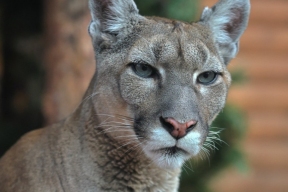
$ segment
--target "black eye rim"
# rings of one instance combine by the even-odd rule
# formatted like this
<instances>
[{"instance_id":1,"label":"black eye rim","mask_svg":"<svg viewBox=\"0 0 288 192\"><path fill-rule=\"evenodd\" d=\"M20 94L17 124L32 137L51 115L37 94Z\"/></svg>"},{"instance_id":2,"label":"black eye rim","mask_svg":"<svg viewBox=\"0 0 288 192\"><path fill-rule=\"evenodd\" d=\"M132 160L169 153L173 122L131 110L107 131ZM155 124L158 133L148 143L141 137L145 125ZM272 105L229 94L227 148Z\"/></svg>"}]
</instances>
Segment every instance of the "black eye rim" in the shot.
<instances>
[{"instance_id":1,"label":"black eye rim","mask_svg":"<svg viewBox=\"0 0 288 192\"><path fill-rule=\"evenodd\" d=\"M157 69L149 64L142 62L133 62L128 64L132 69L136 75L142 78L146 79L151 78L155 78L159 76L159 73ZM147 76L148 77L144 77L140 75L139 75L136 69L137 64L138 65L140 65L149 67L152 71L151 75Z\"/></svg>"},{"instance_id":2,"label":"black eye rim","mask_svg":"<svg viewBox=\"0 0 288 192\"><path fill-rule=\"evenodd\" d=\"M201 73L197 76L197 81L199 84L206 85L210 85L214 83L215 83L219 76L220 75L222 74L219 72L214 71L210 70L212 71L205 71ZM201 82L199 79L200 76L206 73L210 73L208 72L212 72L214 75L213 79L210 81L206 83L205 82Z\"/></svg>"}]
</instances>

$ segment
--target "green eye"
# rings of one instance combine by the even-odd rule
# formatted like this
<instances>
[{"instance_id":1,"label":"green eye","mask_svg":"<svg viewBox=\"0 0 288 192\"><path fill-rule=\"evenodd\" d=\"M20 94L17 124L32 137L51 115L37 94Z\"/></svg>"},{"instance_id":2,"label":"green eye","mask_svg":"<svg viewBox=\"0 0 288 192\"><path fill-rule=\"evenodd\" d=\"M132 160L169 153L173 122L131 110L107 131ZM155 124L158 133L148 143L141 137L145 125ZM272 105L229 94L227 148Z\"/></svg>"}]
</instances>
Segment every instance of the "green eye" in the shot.
<instances>
[{"instance_id":1,"label":"green eye","mask_svg":"<svg viewBox=\"0 0 288 192\"><path fill-rule=\"evenodd\" d=\"M202 73L198 76L197 81L202 84L207 85L211 84L217 79L218 75L216 72L212 71L208 71L203 73Z\"/></svg>"},{"instance_id":2,"label":"green eye","mask_svg":"<svg viewBox=\"0 0 288 192\"><path fill-rule=\"evenodd\" d=\"M136 64L132 64L132 68L135 73L139 76L143 78L150 78L152 77L154 73L154 69L149 65L148 64L144 64L134 63Z\"/></svg>"}]
</instances>

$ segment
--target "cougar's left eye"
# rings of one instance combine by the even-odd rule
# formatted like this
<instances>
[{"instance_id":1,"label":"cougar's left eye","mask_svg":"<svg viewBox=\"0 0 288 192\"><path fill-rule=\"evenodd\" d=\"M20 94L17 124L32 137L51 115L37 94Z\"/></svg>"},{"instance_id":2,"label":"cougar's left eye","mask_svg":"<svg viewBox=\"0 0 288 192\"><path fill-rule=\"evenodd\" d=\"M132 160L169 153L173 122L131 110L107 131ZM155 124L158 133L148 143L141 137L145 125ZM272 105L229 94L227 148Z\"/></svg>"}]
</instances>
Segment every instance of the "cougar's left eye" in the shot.
<instances>
[{"instance_id":1,"label":"cougar's left eye","mask_svg":"<svg viewBox=\"0 0 288 192\"><path fill-rule=\"evenodd\" d=\"M208 72L204 72L199 75L197 79L198 82L202 84L207 85L212 84L217 79L218 75L219 74L213 71L206 71Z\"/></svg>"},{"instance_id":2,"label":"cougar's left eye","mask_svg":"<svg viewBox=\"0 0 288 192\"><path fill-rule=\"evenodd\" d=\"M139 76L145 78L151 78L155 73L155 69L149 65L147 64L133 63L132 66L133 71Z\"/></svg>"}]
</instances>

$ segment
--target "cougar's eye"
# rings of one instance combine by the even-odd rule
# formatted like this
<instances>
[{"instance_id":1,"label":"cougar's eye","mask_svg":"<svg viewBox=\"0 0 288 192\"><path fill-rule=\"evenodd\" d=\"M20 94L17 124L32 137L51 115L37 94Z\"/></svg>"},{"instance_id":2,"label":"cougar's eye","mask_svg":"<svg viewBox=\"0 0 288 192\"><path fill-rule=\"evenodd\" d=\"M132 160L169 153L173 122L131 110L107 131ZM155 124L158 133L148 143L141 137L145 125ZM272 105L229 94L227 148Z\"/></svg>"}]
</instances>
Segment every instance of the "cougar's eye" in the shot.
<instances>
[{"instance_id":1,"label":"cougar's eye","mask_svg":"<svg viewBox=\"0 0 288 192\"><path fill-rule=\"evenodd\" d=\"M219 74L213 71L206 71L208 72L204 72L199 75L197 79L198 82L202 84L207 85L211 84L217 79L218 75Z\"/></svg>"},{"instance_id":2,"label":"cougar's eye","mask_svg":"<svg viewBox=\"0 0 288 192\"><path fill-rule=\"evenodd\" d=\"M150 78L154 75L155 71L154 68L147 64L133 63L132 66L132 68L137 75L144 78Z\"/></svg>"}]
</instances>

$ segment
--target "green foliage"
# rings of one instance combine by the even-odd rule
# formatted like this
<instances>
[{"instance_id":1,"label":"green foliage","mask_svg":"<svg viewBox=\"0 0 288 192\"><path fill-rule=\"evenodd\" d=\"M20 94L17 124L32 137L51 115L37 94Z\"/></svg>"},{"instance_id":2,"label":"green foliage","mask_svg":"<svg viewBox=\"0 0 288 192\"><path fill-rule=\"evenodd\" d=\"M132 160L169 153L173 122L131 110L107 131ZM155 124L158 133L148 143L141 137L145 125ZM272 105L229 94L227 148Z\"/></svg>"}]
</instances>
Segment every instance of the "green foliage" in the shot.
<instances>
[{"instance_id":1,"label":"green foliage","mask_svg":"<svg viewBox=\"0 0 288 192\"><path fill-rule=\"evenodd\" d=\"M178 1L172 0L168 0L167 3L166 17L176 19L185 21L190 22L196 17L198 4L196 3L199 1L191 0L176 0Z\"/></svg>"},{"instance_id":2,"label":"green foliage","mask_svg":"<svg viewBox=\"0 0 288 192\"><path fill-rule=\"evenodd\" d=\"M249 79L246 75L244 70L240 68L236 70L233 70L233 72L231 72L233 85L234 84L243 84L248 83L246 82L250 80Z\"/></svg>"},{"instance_id":3,"label":"green foliage","mask_svg":"<svg viewBox=\"0 0 288 192\"><path fill-rule=\"evenodd\" d=\"M158 16L171 18L175 19L189 22L193 20L196 16L197 15L198 1L196 0L144 0L146 1L140 0L135 0L136 3L140 11L140 14L148 16Z\"/></svg>"}]
</instances>

